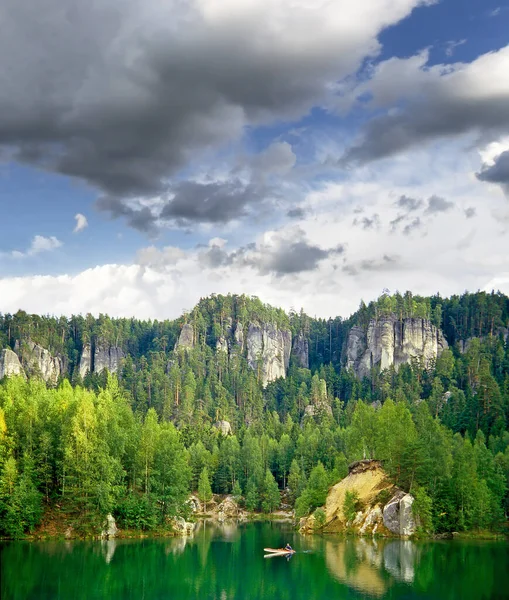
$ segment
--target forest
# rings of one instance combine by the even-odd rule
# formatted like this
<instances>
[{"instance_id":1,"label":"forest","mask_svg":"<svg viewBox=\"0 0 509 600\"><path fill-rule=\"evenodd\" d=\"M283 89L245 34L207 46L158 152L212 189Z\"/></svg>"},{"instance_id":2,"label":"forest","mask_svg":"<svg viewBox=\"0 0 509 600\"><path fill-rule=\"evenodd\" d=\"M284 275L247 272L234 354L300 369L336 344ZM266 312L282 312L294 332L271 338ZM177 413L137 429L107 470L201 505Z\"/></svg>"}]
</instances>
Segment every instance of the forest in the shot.
<instances>
[{"instance_id":1,"label":"forest","mask_svg":"<svg viewBox=\"0 0 509 600\"><path fill-rule=\"evenodd\" d=\"M507 526L509 466L509 298L499 293L479 293L443 298L384 293L348 318L317 319L295 310L286 313L247 296L214 296L201 300L192 311L173 321L145 321L86 316L56 317L25 314L0 315L0 349L22 347L29 339L61 358L68 370L53 384L46 384L36 372L27 371L28 376L5 377L0 383L0 536L18 538L35 530L48 510L57 506L80 531L96 531L108 513L113 513L120 528L151 531L167 527L174 515L188 516L187 499L192 490L205 499L211 493L232 493L249 509L271 513L278 505L284 488L299 517L323 505L329 487L347 474L350 462L364 458L378 458L397 485L413 494L424 533L479 530L505 531ZM442 330L450 346L431 365L416 361L380 372L376 369L361 381L345 367L345 348L352 325L364 326L383 315L427 319ZM249 366L244 352L217 352L217 344L239 323L245 328L249 322L268 323L306 338L309 349L309 370L291 358L287 375L262 386L259 374ZM121 347L125 357L116 373L103 372L80 375L79 362L86 344ZM192 348L180 349L177 343L183 324L190 324L195 337ZM223 420L231 424L232 435L223 435L216 424Z\"/></svg>"}]
</instances>

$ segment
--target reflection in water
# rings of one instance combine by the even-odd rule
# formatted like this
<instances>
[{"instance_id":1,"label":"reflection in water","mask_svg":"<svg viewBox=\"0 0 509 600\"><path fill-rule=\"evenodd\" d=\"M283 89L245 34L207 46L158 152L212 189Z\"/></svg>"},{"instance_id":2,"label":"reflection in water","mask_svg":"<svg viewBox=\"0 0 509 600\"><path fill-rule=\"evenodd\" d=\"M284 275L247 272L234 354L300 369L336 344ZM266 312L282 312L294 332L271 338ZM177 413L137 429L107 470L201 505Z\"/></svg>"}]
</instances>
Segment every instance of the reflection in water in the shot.
<instances>
[{"instance_id":1,"label":"reflection in water","mask_svg":"<svg viewBox=\"0 0 509 600\"><path fill-rule=\"evenodd\" d=\"M106 564L110 563L114 555L117 543L113 538L108 540L101 540L101 544Z\"/></svg>"},{"instance_id":2,"label":"reflection in water","mask_svg":"<svg viewBox=\"0 0 509 600\"><path fill-rule=\"evenodd\" d=\"M418 558L417 546L411 541L378 541L361 538L357 539L337 540L325 538L324 545L327 566L332 575L337 579L358 590L377 596L382 596L395 580L407 583L413 583L415 576L415 564Z\"/></svg>"},{"instance_id":3,"label":"reflection in water","mask_svg":"<svg viewBox=\"0 0 509 600\"><path fill-rule=\"evenodd\" d=\"M192 538L125 540L111 540L99 542L0 543L0 597L4 600L50 600L72 598L76 600L121 600L125 598L201 600L315 600L347 598L352 599L389 597L393 600L428 598L474 600L502 598L509 587L509 575L507 569L508 545L503 543L413 542L395 540L345 539L329 536L300 536L289 527L268 523L245 524L237 526L202 523ZM289 562L282 556L265 561L263 547L280 547L288 542L298 551Z\"/></svg>"}]
</instances>

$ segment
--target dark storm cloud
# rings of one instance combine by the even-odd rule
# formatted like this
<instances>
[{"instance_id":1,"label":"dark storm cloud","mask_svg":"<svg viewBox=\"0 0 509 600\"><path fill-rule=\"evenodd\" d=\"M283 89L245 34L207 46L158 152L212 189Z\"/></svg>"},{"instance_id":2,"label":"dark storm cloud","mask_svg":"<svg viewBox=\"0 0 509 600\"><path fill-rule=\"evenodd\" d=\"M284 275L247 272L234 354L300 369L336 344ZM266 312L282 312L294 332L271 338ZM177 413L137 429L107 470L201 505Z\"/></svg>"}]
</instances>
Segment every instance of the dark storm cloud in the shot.
<instances>
[{"instance_id":1,"label":"dark storm cloud","mask_svg":"<svg viewBox=\"0 0 509 600\"><path fill-rule=\"evenodd\" d=\"M147 207L134 208L117 197L111 196L104 196L99 198L96 202L98 209L108 213L112 219L124 217L128 225L140 231L154 236L158 231L157 224L157 216Z\"/></svg>"},{"instance_id":2,"label":"dark storm cloud","mask_svg":"<svg viewBox=\"0 0 509 600\"><path fill-rule=\"evenodd\" d=\"M278 276L292 275L315 270L321 262L331 257L342 255L345 251L345 247L341 244L331 248L323 248L315 244L310 243L306 238L302 230L297 229L293 234L291 240L287 232L285 237L277 237L270 242L257 244L251 243L230 252L219 246L208 247L198 252L198 259L205 268L216 268L232 266L237 267L251 267L263 275L272 274Z\"/></svg>"},{"instance_id":3,"label":"dark storm cloud","mask_svg":"<svg viewBox=\"0 0 509 600\"><path fill-rule=\"evenodd\" d=\"M483 101L468 102L456 104L440 99L427 105L415 103L398 113L375 118L366 125L363 139L360 144L349 149L341 160L341 164L357 163L361 164L393 155L424 142L441 137L454 136L476 130L497 135L501 130L509 131L509 94L504 98L494 98Z\"/></svg>"},{"instance_id":4,"label":"dark storm cloud","mask_svg":"<svg viewBox=\"0 0 509 600\"><path fill-rule=\"evenodd\" d=\"M68 0L40 0L36 9L26 1L4 0L1 4L0 69L0 151L7 148L12 159L82 180L104 197L97 206L143 230L152 227L149 213L134 214L127 208L124 212L115 202L128 204L132 198L167 195L176 172L198 160L202 152L239 139L247 127L298 118L329 94L329 83L355 71L365 56L372 52L380 29L403 18L425 0L409 0L389 11L381 7L349 7L350 18L340 22L330 19L336 9L332 5L311 13L306 8L282 0L275 9L269 2L260 15L239 4L226 11L220 2L133 0L104 0L99 4ZM169 217L189 221L219 222L245 214L243 207L252 198L226 199L211 209L198 203L187 209L180 201L190 190L177 189L178 196L165 210ZM256 168L280 175L292 168L296 159L289 144L278 143L256 161ZM331 23L318 41L314 31L325 23ZM278 27L270 28L273 17Z\"/></svg>"},{"instance_id":5,"label":"dark storm cloud","mask_svg":"<svg viewBox=\"0 0 509 600\"><path fill-rule=\"evenodd\" d=\"M270 191L251 184L247 185L237 180L232 181L220 182L202 183L187 181L178 184L172 190L173 198L165 204L160 214L160 218L164 220L172 220L180 224L201 223L225 223L245 216L250 209L261 209L262 205L270 200Z\"/></svg>"},{"instance_id":6,"label":"dark storm cloud","mask_svg":"<svg viewBox=\"0 0 509 600\"><path fill-rule=\"evenodd\" d=\"M501 184L504 186L509 186L509 151L505 151L495 158L494 164L490 166L484 165L481 171L476 174L478 179L482 181Z\"/></svg>"},{"instance_id":7,"label":"dark storm cloud","mask_svg":"<svg viewBox=\"0 0 509 600\"><path fill-rule=\"evenodd\" d=\"M293 242L283 243L277 247L267 252L262 251L261 261L251 261L252 266L258 266L260 273L265 274L271 273L281 276L315 270L318 266L320 262L334 255L341 255L344 251L344 246L339 245L334 248L327 249L323 249L316 245L311 244L304 240Z\"/></svg>"},{"instance_id":8,"label":"dark storm cloud","mask_svg":"<svg viewBox=\"0 0 509 600\"><path fill-rule=\"evenodd\" d=\"M387 112L370 120L365 127L362 138L359 143L348 149L340 161L342 165L361 164L391 156L418 145L438 138L451 137L471 132L492 138L509 131L509 88L503 84L509 56L509 45L496 52L483 55L471 64L445 67L441 65L429 67L427 63L427 53L407 59L390 59L381 63L374 69L371 80L361 86L356 98L363 93L372 92L374 107L386 106Z\"/></svg>"}]
</instances>

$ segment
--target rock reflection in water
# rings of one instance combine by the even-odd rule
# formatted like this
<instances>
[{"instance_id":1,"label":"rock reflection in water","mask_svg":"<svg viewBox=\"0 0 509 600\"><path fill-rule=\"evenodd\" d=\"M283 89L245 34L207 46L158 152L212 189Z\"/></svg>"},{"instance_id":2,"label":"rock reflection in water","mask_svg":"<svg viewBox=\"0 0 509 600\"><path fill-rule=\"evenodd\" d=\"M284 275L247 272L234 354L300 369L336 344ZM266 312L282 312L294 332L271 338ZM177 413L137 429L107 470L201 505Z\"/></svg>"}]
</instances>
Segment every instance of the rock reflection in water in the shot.
<instances>
[{"instance_id":1,"label":"rock reflection in water","mask_svg":"<svg viewBox=\"0 0 509 600\"><path fill-rule=\"evenodd\" d=\"M117 543L114 539L108 540L101 540L101 548L106 562L108 565L111 561L114 555Z\"/></svg>"},{"instance_id":2,"label":"rock reflection in water","mask_svg":"<svg viewBox=\"0 0 509 600\"><path fill-rule=\"evenodd\" d=\"M332 575L338 580L359 591L378 597L383 596L395 581L412 583L415 576L415 563L417 559L417 550L415 544L409 541L379 541L362 539L346 540L338 540L324 539L324 548L327 567Z\"/></svg>"}]
</instances>

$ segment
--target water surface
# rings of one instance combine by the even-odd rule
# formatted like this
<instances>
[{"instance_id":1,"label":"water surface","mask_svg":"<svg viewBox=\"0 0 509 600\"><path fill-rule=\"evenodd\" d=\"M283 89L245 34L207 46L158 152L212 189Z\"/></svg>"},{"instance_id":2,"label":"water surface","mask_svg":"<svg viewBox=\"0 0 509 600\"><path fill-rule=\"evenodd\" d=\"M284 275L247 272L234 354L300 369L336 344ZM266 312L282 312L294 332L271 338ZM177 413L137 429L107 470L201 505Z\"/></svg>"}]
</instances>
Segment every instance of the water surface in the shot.
<instances>
[{"instance_id":1,"label":"water surface","mask_svg":"<svg viewBox=\"0 0 509 600\"><path fill-rule=\"evenodd\" d=\"M116 600L132 598L148 600L162 599L239 600L263 599L294 600L376 598L476 600L509 598L509 546L502 542L439 542L379 541L315 536L301 537L288 526L272 523L215 526L202 524L193 539L164 539L129 541L28 543L16 542L0 544L0 599L32 600L59 599ZM288 541L299 551L289 561L284 557L264 558L263 547L282 547Z\"/></svg>"}]
</instances>

